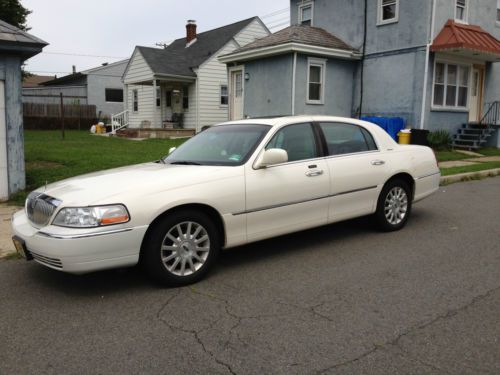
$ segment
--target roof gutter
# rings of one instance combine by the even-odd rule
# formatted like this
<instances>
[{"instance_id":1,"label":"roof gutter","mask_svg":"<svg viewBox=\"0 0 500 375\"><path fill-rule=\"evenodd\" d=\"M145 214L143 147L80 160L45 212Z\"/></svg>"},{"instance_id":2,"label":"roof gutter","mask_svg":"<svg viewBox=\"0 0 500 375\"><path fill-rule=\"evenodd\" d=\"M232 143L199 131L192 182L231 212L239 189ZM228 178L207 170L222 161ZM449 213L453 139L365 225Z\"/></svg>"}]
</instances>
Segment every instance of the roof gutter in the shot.
<instances>
[{"instance_id":1,"label":"roof gutter","mask_svg":"<svg viewBox=\"0 0 500 375\"><path fill-rule=\"evenodd\" d=\"M218 60L223 63L228 63L238 61L243 61L289 53L299 53L310 54L349 60L360 60L362 56L361 52L348 50L309 45L293 42L260 48L224 55L219 57Z\"/></svg>"},{"instance_id":2,"label":"roof gutter","mask_svg":"<svg viewBox=\"0 0 500 375\"><path fill-rule=\"evenodd\" d=\"M424 129L425 121L425 112L426 106L428 78L429 72L430 51L432 44L434 33L435 20L436 4L436 0L432 0L432 12L431 17L430 34L428 39L428 43L426 47L425 65L424 72L423 87L422 102L420 122L420 129Z\"/></svg>"}]
</instances>

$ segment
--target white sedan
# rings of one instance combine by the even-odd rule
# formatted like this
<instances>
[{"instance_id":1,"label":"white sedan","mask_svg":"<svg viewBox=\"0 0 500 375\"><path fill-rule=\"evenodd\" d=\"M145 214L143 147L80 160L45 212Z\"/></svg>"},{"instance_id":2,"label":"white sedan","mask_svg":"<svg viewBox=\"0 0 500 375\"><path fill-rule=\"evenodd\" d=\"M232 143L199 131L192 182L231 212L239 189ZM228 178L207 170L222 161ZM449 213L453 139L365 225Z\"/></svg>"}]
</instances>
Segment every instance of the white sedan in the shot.
<instances>
[{"instance_id":1,"label":"white sedan","mask_svg":"<svg viewBox=\"0 0 500 375\"><path fill-rule=\"evenodd\" d=\"M301 116L270 119L252 119L219 124L200 133L159 161L94 173L69 179L40 188L28 195L25 210L14 214L12 225L16 248L25 256L53 269L77 274L141 263L152 277L167 285L184 285L200 280L214 263L220 250L272 237L365 215L372 215L382 230L391 231L401 229L408 220L413 204L438 190L440 174L433 151L428 147L397 144L380 128L370 123L346 118L319 116Z\"/></svg>"}]
</instances>

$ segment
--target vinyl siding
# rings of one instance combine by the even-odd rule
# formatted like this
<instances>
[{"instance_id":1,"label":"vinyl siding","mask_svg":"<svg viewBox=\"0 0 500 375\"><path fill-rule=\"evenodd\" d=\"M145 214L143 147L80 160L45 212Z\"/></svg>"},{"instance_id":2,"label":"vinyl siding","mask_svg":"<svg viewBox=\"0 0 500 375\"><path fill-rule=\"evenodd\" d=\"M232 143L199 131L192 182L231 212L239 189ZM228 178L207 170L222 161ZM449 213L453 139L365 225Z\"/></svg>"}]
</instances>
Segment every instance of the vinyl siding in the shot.
<instances>
[{"instance_id":1,"label":"vinyl siding","mask_svg":"<svg viewBox=\"0 0 500 375\"><path fill-rule=\"evenodd\" d=\"M197 111L196 107L197 103L196 96L196 84L194 83L189 85L188 90L189 94L189 108L184 110L184 128L192 129L196 129L197 118Z\"/></svg>"},{"instance_id":2,"label":"vinyl siding","mask_svg":"<svg viewBox=\"0 0 500 375\"><path fill-rule=\"evenodd\" d=\"M198 73L199 91L200 96L199 101L199 123L198 130L204 126L211 125L228 120L228 106L222 106L220 103L220 85L228 85L228 75L226 65L219 62L217 58L221 55L227 54L235 50L238 46L243 46L257 39L268 35L267 30L263 27L261 23L255 20L234 37L238 44L230 42L211 58L201 65Z\"/></svg>"},{"instance_id":3,"label":"vinyl siding","mask_svg":"<svg viewBox=\"0 0 500 375\"><path fill-rule=\"evenodd\" d=\"M153 73L147 64L145 60L141 54L137 49L133 54L128 68L125 72L123 78L125 83L139 82L142 81L152 80Z\"/></svg>"},{"instance_id":4,"label":"vinyl siding","mask_svg":"<svg viewBox=\"0 0 500 375\"><path fill-rule=\"evenodd\" d=\"M156 126L154 122L156 114L156 104L154 98L153 86L135 85L128 85L128 104L127 108L131 109L130 110L129 117L129 128L152 127ZM133 92L134 88L138 90L138 112L133 112ZM140 124L144 121L149 121L152 123L148 126L143 126Z\"/></svg>"},{"instance_id":5,"label":"vinyl siding","mask_svg":"<svg viewBox=\"0 0 500 375\"><path fill-rule=\"evenodd\" d=\"M254 41L254 40L262 38L268 35L268 32L259 21L255 20L250 23L250 24L237 34L234 38L238 44L242 47Z\"/></svg>"}]
</instances>

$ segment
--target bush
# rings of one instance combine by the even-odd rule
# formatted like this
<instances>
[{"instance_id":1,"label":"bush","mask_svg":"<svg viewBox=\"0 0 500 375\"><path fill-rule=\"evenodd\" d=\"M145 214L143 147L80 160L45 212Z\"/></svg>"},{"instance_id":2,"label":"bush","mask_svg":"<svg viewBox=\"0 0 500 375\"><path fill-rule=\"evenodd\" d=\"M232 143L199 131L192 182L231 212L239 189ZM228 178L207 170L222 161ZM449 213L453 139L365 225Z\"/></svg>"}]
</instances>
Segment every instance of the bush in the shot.
<instances>
[{"instance_id":1,"label":"bush","mask_svg":"<svg viewBox=\"0 0 500 375\"><path fill-rule=\"evenodd\" d=\"M428 135L427 140L428 138L429 146L434 149L438 151L449 150L452 140L451 136L449 132L445 130L437 130L435 131L431 131Z\"/></svg>"}]
</instances>

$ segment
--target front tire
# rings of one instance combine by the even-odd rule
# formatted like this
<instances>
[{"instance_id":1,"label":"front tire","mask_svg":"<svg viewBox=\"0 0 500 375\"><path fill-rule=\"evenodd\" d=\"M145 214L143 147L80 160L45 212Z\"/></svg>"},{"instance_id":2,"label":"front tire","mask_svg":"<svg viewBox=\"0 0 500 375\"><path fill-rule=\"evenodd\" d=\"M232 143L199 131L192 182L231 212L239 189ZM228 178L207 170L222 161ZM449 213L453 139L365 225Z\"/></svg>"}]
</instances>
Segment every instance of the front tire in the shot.
<instances>
[{"instance_id":1,"label":"front tire","mask_svg":"<svg viewBox=\"0 0 500 375\"><path fill-rule=\"evenodd\" d=\"M220 251L220 237L216 226L209 216L202 212L191 210L183 210L167 215L154 224L144 243L142 262L147 273L155 280L167 286L181 286L195 283L203 278L215 262Z\"/></svg>"},{"instance_id":2,"label":"front tire","mask_svg":"<svg viewBox=\"0 0 500 375\"><path fill-rule=\"evenodd\" d=\"M412 204L412 196L410 186L404 180L398 179L395 179L388 181L382 190L377 203L377 209L375 215L375 220L379 229L385 231L394 231L399 230L404 227L410 215Z\"/></svg>"}]
</instances>

